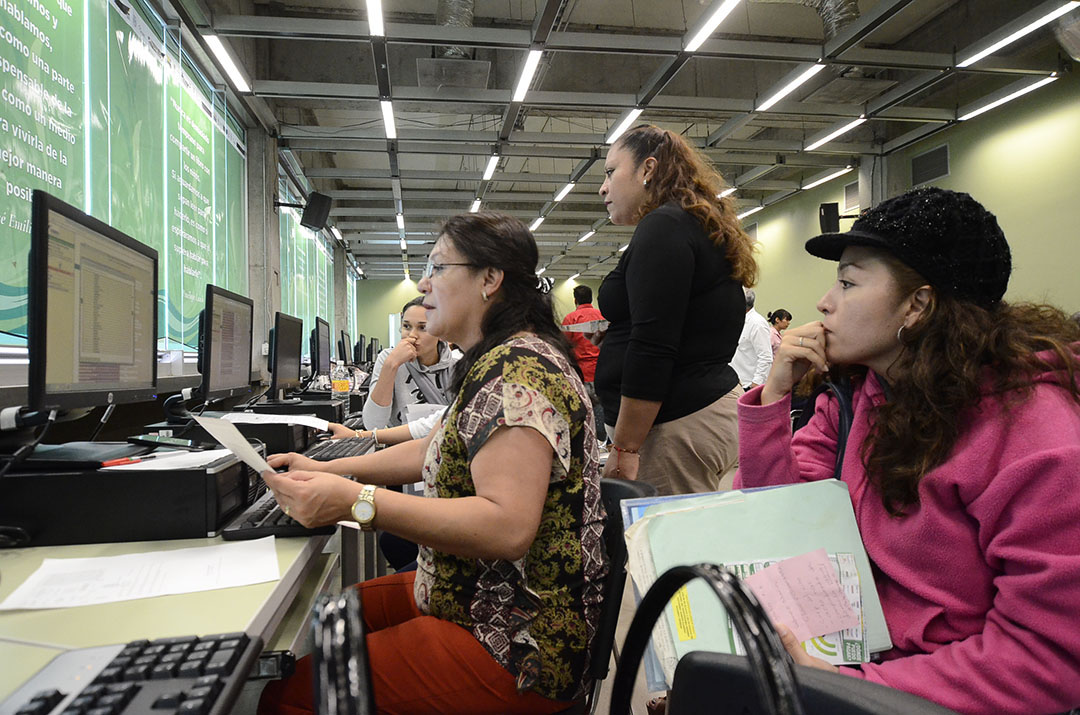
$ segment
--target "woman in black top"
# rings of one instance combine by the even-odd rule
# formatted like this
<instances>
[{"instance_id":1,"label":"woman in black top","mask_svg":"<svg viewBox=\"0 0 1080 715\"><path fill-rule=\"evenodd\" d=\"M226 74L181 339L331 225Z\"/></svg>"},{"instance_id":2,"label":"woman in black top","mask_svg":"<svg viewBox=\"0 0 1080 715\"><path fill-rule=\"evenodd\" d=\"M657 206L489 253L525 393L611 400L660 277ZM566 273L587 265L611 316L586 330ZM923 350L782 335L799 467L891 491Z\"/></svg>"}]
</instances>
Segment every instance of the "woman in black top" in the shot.
<instances>
[{"instance_id":1,"label":"woman in black top","mask_svg":"<svg viewBox=\"0 0 1080 715\"><path fill-rule=\"evenodd\" d=\"M599 192L615 225L638 225L629 246L599 289L599 308L611 323L601 346L595 380L613 445L604 476L644 480L656 485L661 494L717 490L722 474L733 465L737 455L736 401L741 392L736 374L729 366L743 326L745 307L742 287L754 284L757 272L752 242L741 228L731 200L717 198L725 184L719 174L679 135L644 124L626 132L609 150L605 164L606 178Z\"/></svg>"}]
</instances>

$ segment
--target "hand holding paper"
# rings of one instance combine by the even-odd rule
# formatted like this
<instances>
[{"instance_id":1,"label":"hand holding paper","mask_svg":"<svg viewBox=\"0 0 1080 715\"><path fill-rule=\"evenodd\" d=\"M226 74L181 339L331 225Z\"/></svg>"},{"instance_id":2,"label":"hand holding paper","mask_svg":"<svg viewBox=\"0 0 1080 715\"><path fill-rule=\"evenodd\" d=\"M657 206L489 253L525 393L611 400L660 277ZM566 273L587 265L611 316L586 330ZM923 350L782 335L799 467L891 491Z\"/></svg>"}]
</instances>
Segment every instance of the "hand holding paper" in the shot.
<instances>
[{"instance_id":1,"label":"hand holding paper","mask_svg":"<svg viewBox=\"0 0 1080 715\"><path fill-rule=\"evenodd\" d=\"M228 449L259 474L274 471L270 466L247 441L233 424L223 419L195 416L196 422L223 446Z\"/></svg>"}]
</instances>

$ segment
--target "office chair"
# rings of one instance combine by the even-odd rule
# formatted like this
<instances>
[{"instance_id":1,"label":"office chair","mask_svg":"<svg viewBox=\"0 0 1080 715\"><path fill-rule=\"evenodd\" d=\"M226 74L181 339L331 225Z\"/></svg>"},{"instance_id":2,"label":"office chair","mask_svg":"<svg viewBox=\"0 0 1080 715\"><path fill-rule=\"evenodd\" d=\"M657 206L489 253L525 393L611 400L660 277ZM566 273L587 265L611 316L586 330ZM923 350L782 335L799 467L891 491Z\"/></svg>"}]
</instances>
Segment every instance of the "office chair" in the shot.
<instances>
[{"instance_id":1,"label":"office chair","mask_svg":"<svg viewBox=\"0 0 1080 715\"><path fill-rule=\"evenodd\" d=\"M601 685L609 671L610 656L615 646L615 636L626 578L626 564L627 556L620 502L627 499L655 496L657 492L652 485L642 482L603 478L600 483L602 501L608 516L603 535L610 563L608 579L604 587L604 600L596 634L594 638L588 672L593 681L593 686L585 701L560 712L566 715L595 712Z\"/></svg>"},{"instance_id":2,"label":"office chair","mask_svg":"<svg viewBox=\"0 0 1080 715\"><path fill-rule=\"evenodd\" d=\"M643 597L626 638L613 685L611 715L627 714L634 678L652 629L672 595L693 578L703 577L723 604L747 652L747 657L701 651L688 653L677 664L666 708L669 715L736 713L743 715L803 715L807 713L826 713L833 715L946 715L952 711L908 693L850 677L793 664L765 612L749 590L733 573L709 563L695 566L677 566L662 574Z\"/></svg>"},{"instance_id":3,"label":"office chair","mask_svg":"<svg viewBox=\"0 0 1080 715\"><path fill-rule=\"evenodd\" d=\"M313 690L316 715L376 715L359 595L355 589L350 588L340 594L322 596L314 606L312 626L314 639L313 660Z\"/></svg>"}]
</instances>

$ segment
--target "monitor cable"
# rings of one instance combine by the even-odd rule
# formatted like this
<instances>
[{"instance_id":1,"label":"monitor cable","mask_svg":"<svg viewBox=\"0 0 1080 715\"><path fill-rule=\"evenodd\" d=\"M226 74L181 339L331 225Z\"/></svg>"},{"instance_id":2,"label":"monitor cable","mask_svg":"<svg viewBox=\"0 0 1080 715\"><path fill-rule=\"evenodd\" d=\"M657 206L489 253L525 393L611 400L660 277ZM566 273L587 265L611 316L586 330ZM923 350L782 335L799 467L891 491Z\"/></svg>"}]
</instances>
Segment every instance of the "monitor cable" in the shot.
<instances>
[{"instance_id":1,"label":"monitor cable","mask_svg":"<svg viewBox=\"0 0 1080 715\"><path fill-rule=\"evenodd\" d=\"M95 428L88 441L92 442L96 440L115 409L117 403L111 403L106 407L98 424Z\"/></svg>"},{"instance_id":2,"label":"monitor cable","mask_svg":"<svg viewBox=\"0 0 1080 715\"><path fill-rule=\"evenodd\" d=\"M24 461L42 441L52 424L56 421L57 413L57 409L51 409L45 422L40 431L34 440L19 447L13 454L9 456L8 460L0 469L0 478L3 478L10 470L15 465Z\"/></svg>"}]
</instances>

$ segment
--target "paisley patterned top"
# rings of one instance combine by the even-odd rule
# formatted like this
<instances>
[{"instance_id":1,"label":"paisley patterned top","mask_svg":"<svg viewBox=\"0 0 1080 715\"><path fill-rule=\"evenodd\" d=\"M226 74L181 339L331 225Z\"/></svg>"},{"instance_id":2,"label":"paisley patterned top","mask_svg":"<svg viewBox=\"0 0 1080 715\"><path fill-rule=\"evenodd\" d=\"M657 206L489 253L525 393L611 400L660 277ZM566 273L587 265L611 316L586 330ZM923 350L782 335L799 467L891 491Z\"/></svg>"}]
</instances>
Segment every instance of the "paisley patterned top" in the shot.
<instances>
[{"instance_id":1,"label":"paisley patterned top","mask_svg":"<svg viewBox=\"0 0 1080 715\"><path fill-rule=\"evenodd\" d=\"M484 354L471 368L440 429L430 442L423 469L425 496L432 498L458 498L476 495L470 472L471 460L497 428L516 426L533 428L546 438L554 451L549 487L536 537L525 557L516 561L471 559L451 555L420 546L414 596L421 611L457 624L470 631L493 657L516 677L519 691L533 691L552 700L569 701L584 696L592 638L597 629L608 567L602 532L606 517L600 496L598 455L593 413L582 383L566 357L542 339L531 335L511 338ZM507 464L505 479L515 479L514 464Z\"/></svg>"}]
</instances>

